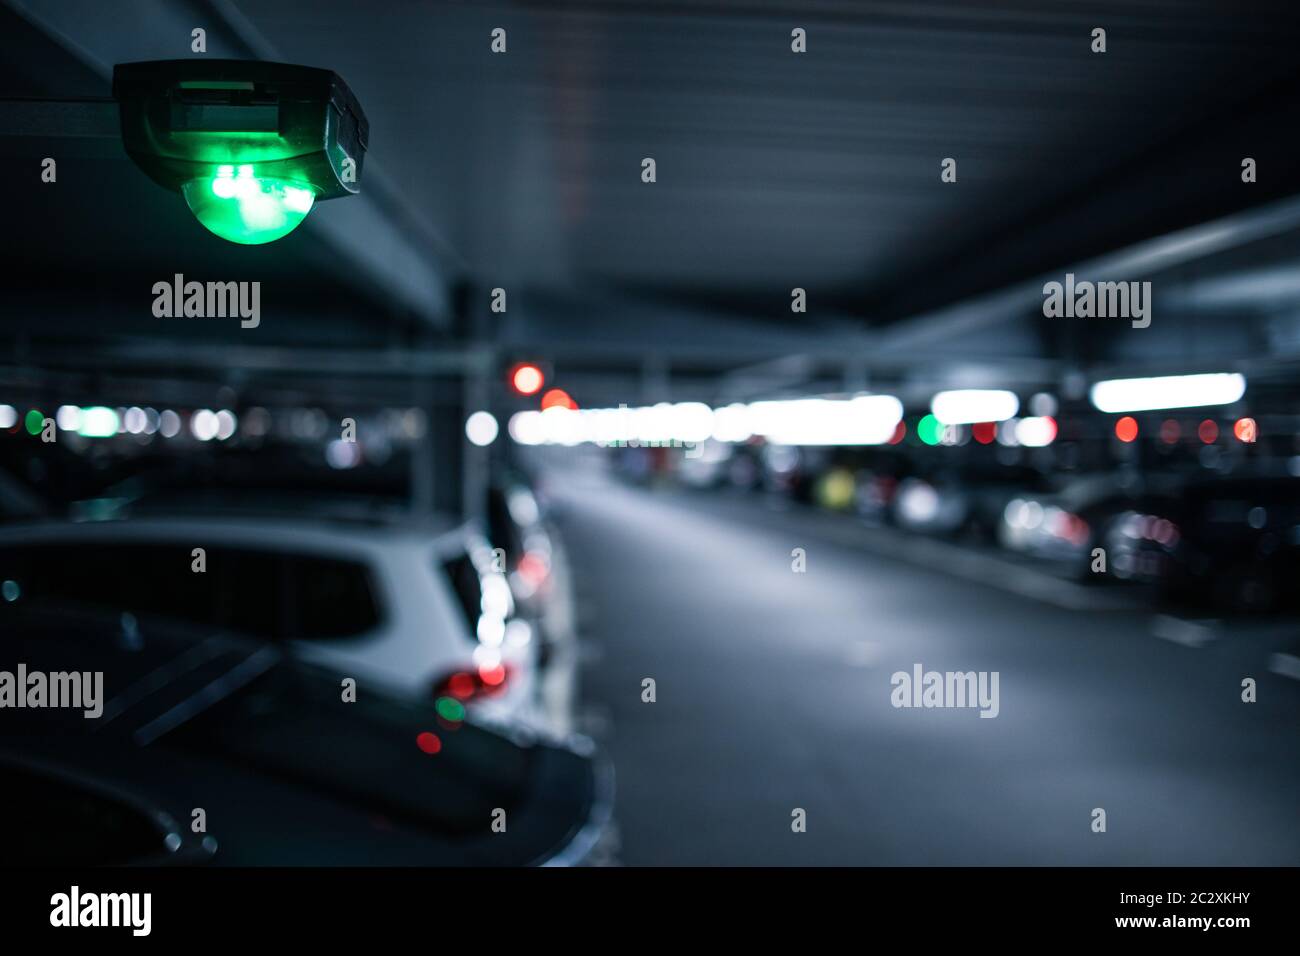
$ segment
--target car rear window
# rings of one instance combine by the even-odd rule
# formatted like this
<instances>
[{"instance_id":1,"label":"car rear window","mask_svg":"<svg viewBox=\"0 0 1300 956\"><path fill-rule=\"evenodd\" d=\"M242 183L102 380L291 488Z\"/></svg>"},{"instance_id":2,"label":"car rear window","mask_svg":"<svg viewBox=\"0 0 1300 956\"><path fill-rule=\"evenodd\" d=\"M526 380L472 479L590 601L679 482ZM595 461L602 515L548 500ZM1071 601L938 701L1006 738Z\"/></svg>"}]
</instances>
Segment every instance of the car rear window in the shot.
<instances>
[{"instance_id":1,"label":"car rear window","mask_svg":"<svg viewBox=\"0 0 1300 956\"><path fill-rule=\"evenodd\" d=\"M482 597L481 582L477 568L468 553L463 553L443 563L443 569L452 588L471 634L475 632L482 607Z\"/></svg>"},{"instance_id":2,"label":"car rear window","mask_svg":"<svg viewBox=\"0 0 1300 956\"><path fill-rule=\"evenodd\" d=\"M341 638L357 635L376 628L382 617L369 568L361 563L324 557L296 555L287 559L292 599L290 611L292 633L303 639Z\"/></svg>"},{"instance_id":3,"label":"car rear window","mask_svg":"<svg viewBox=\"0 0 1300 956\"><path fill-rule=\"evenodd\" d=\"M523 545L520 530L511 513L505 491L494 488L489 491L487 514L488 536L493 546L503 548L506 552L512 566L516 564L523 551Z\"/></svg>"},{"instance_id":4,"label":"car rear window","mask_svg":"<svg viewBox=\"0 0 1300 956\"><path fill-rule=\"evenodd\" d=\"M369 569L363 563L327 557L203 544L205 571L195 572L192 546L171 542L119 543L79 542L11 547L0 550L0 581L9 581L17 601L34 605L64 607L97 607L218 627L267 640L341 638L360 634L377 626L382 616Z\"/></svg>"}]
</instances>

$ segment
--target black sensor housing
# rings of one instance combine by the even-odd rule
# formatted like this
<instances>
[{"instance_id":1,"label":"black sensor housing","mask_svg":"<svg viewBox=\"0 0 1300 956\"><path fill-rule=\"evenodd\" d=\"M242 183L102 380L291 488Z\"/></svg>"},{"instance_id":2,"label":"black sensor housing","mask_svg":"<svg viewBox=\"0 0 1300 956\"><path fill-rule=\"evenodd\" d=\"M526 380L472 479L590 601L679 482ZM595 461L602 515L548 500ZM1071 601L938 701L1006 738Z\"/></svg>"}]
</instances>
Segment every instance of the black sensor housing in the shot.
<instances>
[{"instance_id":1,"label":"black sensor housing","mask_svg":"<svg viewBox=\"0 0 1300 956\"><path fill-rule=\"evenodd\" d=\"M186 181L212 175L214 169L227 165L253 165L257 175L299 181L313 186L318 201L358 193L370 127L358 101L341 77L330 70L272 62L197 58L117 64L113 72L113 94L119 103L122 139L128 155L148 175L163 187L179 192Z\"/></svg>"}]
</instances>

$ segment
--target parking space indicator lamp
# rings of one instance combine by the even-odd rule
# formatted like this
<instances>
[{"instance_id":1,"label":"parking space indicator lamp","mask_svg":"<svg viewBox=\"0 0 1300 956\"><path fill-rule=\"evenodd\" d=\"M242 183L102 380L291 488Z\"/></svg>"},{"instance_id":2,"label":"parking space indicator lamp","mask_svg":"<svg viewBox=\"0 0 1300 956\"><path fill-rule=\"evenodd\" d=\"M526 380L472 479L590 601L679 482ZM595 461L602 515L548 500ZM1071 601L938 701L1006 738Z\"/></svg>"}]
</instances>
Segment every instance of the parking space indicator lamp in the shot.
<instances>
[{"instance_id":1,"label":"parking space indicator lamp","mask_svg":"<svg viewBox=\"0 0 1300 956\"><path fill-rule=\"evenodd\" d=\"M298 227L313 207L316 195L310 185L276 177L259 177L253 164L221 164L214 176L192 179L182 185L182 193L191 211L203 226L219 237L239 244L261 244L279 239Z\"/></svg>"},{"instance_id":2,"label":"parking space indicator lamp","mask_svg":"<svg viewBox=\"0 0 1300 956\"><path fill-rule=\"evenodd\" d=\"M358 194L370 127L356 97L338 75L329 70L250 60L194 59L117 64L114 69L113 92L118 102L123 146L136 165L158 185L181 194L191 212L208 231L227 241L248 245L271 243L295 230L319 202Z\"/></svg>"}]
</instances>

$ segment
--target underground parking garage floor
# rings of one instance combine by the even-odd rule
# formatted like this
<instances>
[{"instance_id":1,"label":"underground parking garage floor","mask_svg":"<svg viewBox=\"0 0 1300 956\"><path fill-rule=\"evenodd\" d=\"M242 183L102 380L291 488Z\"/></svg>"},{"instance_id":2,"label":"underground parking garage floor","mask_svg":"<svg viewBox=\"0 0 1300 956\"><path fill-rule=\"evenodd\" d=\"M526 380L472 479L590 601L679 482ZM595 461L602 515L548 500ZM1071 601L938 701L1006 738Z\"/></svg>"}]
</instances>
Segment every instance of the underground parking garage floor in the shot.
<instances>
[{"instance_id":1,"label":"underground parking garage floor","mask_svg":"<svg viewBox=\"0 0 1300 956\"><path fill-rule=\"evenodd\" d=\"M1063 593L1062 606L855 547L818 517L751 497L722 501L695 493L630 488L595 473L567 471L553 480L579 579L587 727L607 744L617 767L621 861L630 865L1292 865L1300 852L1295 821L1300 782L1300 698L1288 678L1269 672L1269 658L1295 641L1290 622L1231 625L1200 647L1160 637L1162 617L1147 611L1072 611L1072 583L1046 581ZM891 675L917 663L938 671L999 670L1001 677L997 719L981 719L977 709L908 710L891 706ZM1260 703L1244 708L1239 697L1241 678L1254 675L1260 684ZM1110 822L1103 840L1087 826L1093 807L1105 807ZM791 813L806 810L807 832L792 833ZM793 549L806 550L806 571L792 571ZM645 678L654 679L654 703L642 700Z\"/></svg>"}]
</instances>

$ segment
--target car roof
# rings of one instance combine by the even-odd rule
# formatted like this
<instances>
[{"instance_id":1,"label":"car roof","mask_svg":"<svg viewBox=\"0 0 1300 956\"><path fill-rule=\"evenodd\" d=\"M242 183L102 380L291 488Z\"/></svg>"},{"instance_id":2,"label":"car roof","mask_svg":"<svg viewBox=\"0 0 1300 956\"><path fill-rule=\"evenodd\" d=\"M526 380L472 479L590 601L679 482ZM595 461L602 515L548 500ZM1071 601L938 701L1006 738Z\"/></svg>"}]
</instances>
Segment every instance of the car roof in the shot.
<instances>
[{"instance_id":1,"label":"car roof","mask_svg":"<svg viewBox=\"0 0 1300 956\"><path fill-rule=\"evenodd\" d=\"M1176 495L1184 480L1180 476L1162 474L1130 475L1117 471L1090 473L1072 477L1055 494L1042 498L1046 502L1056 502L1071 510L1078 510L1112 500L1131 500L1136 501L1149 497Z\"/></svg>"},{"instance_id":2,"label":"car roof","mask_svg":"<svg viewBox=\"0 0 1300 956\"><path fill-rule=\"evenodd\" d=\"M411 510L401 498L310 487L290 488L247 486L199 486L184 488L164 488L137 495L126 494L124 505L124 514L182 514L196 512L269 513L292 517L301 516L380 523L397 521L410 516Z\"/></svg>"}]
</instances>

